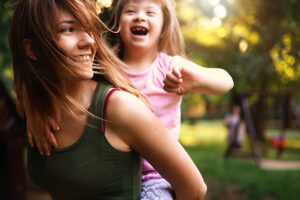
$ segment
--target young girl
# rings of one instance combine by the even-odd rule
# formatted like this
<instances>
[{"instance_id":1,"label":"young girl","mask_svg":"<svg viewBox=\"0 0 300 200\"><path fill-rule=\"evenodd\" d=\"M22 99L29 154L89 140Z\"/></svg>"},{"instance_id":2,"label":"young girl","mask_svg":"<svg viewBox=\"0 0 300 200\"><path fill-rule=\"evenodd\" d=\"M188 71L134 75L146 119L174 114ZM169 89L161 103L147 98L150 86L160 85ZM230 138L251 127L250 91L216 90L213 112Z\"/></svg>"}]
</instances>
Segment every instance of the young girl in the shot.
<instances>
[{"instance_id":1,"label":"young girl","mask_svg":"<svg viewBox=\"0 0 300 200\"><path fill-rule=\"evenodd\" d=\"M139 154L149 160L172 185L175 191L177 199L202 199L206 191L206 187L201 175L187 154L177 141L173 139L163 125L143 102L142 96L121 73L119 66L123 65L106 46L100 37L99 27L100 23L94 8L90 1L86 0L20 0L14 14L9 36L9 40L13 62L15 89L18 98L26 112L26 117L36 120L35 124L42 128L49 124L43 119L50 118L57 122L60 128L55 134L58 148L52 151L52 157L41 157L36 148L27 148L27 165L30 177L40 186L49 192L55 200L75 199L99 199L103 200L126 199L139 199L141 174ZM105 76L97 82L91 79L94 73L93 67L99 72Z\"/></svg>"},{"instance_id":2,"label":"young girl","mask_svg":"<svg viewBox=\"0 0 300 200\"><path fill-rule=\"evenodd\" d=\"M117 54L127 65L122 67L123 71L142 93L145 94L156 115L170 131L175 138L179 138L180 124L180 106L183 95L189 92L200 92L205 94L220 95L224 94L230 90L233 86L233 82L231 77L225 70L214 68L204 68L190 61L185 58L183 37L182 37L179 24L176 17L175 12L170 0L119 0L116 5L112 15L111 29L118 34L109 33L107 37ZM147 161L143 159L142 174L142 188L141 199L153 199L160 197L167 199L172 199L171 187Z\"/></svg>"}]
</instances>

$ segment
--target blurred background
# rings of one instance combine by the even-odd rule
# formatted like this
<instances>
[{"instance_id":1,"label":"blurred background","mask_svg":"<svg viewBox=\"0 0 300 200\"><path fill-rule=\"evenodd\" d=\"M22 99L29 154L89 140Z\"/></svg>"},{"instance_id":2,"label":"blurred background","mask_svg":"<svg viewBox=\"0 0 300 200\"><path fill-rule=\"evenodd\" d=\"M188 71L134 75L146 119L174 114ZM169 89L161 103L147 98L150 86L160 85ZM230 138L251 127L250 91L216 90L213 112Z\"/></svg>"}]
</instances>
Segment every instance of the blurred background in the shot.
<instances>
[{"instance_id":1,"label":"blurred background","mask_svg":"<svg viewBox=\"0 0 300 200\"><path fill-rule=\"evenodd\" d=\"M300 12L300 1L292 0L175 0L177 14L186 43L186 50L188 57L204 67L219 67L228 71L233 78L235 86L228 94L219 97L199 94L189 94L184 96L182 106L182 124L180 141L185 147L200 170L208 185L207 200L300 200L300 89ZM0 168L0 199L50 199L48 195L31 183L28 179L24 169L24 155L21 130L22 123L15 114L13 84L13 71L7 37L12 16L17 0L1 0L0 15L0 65L1 93L0 106L0 151L1 155ZM98 0L98 6L103 7L99 16L104 22L108 21L112 7L117 0Z\"/></svg>"}]
</instances>

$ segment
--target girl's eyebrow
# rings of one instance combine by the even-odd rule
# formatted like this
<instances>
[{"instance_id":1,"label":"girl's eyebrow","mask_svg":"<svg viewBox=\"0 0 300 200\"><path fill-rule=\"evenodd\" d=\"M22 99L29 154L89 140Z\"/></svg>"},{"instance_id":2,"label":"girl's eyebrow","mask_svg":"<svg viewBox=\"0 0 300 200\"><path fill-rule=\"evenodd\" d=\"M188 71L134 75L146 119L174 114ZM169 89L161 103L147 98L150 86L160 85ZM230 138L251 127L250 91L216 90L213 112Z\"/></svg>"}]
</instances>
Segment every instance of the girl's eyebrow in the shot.
<instances>
[{"instance_id":1,"label":"girl's eyebrow","mask_svg":"<svg viewBox=\"0 0 300 200\"><path fill-rule=\"evenodd\" d=\"M150 5L145 8L147 9L154 9L159 10L160 8L154 5Z\"/></svg>"},{"instance_id":2,"label":"girl's eyebrow","mask_svg":"<svg viewBox=\"0 0 300 200\"><path fill-rule=\"evenodd\" d=\"M131 3L126 3L128 4L124 5L124 9L126 7L136 7L140 6L133 2L129 2Z\"/></svg>"}]
</instances>

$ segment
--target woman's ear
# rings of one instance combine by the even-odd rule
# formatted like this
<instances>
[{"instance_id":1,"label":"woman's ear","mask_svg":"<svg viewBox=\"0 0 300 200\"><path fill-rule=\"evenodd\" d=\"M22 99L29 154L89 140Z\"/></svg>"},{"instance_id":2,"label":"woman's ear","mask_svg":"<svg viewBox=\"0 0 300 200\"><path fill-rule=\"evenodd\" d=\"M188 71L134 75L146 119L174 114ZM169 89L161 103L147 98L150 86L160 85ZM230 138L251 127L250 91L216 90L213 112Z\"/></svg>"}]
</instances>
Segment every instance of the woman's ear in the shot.
<instances>
[{"instance_id":1,"label":"woman's ear","mask_svg":"<svg viewBox=\"0 0 300 200\"><path fill-rule=\"evenodd\" d=\"M23 40L23 44L25 51L26 55L31 59L35 61L37 61L37 59L34 52L32 48L32 40L26 39Z\"/></svg>"}]
</instances>

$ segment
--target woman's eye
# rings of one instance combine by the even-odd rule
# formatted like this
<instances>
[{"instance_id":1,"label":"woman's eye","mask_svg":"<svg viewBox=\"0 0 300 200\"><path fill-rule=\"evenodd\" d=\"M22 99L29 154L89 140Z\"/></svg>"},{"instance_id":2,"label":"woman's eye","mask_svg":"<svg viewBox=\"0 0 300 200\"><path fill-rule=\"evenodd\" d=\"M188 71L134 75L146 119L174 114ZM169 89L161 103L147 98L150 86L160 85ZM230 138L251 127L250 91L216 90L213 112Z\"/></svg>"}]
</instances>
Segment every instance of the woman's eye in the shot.
<instances>
[{"instance_id":1,"label":"woman's eye","mask_svg":"<svg viewBox=\"0 0 300 200\"><path fill-rule=\"evenodd\" d=\"M63 31L66 32L73 32L74 29L72 28L67 28Z\"/></svg>"},{"instance_id":2,"label":"woman's eye","mask_svg":"<svg viewBox=\"0 0 300 200\"><path fill-rule=\"evenodd\" d=\"M65 27L67 28L63 28L59 31L62 32L73 32L74 30L74 28L72 27Z\"/></svg>"}]
</instances>

